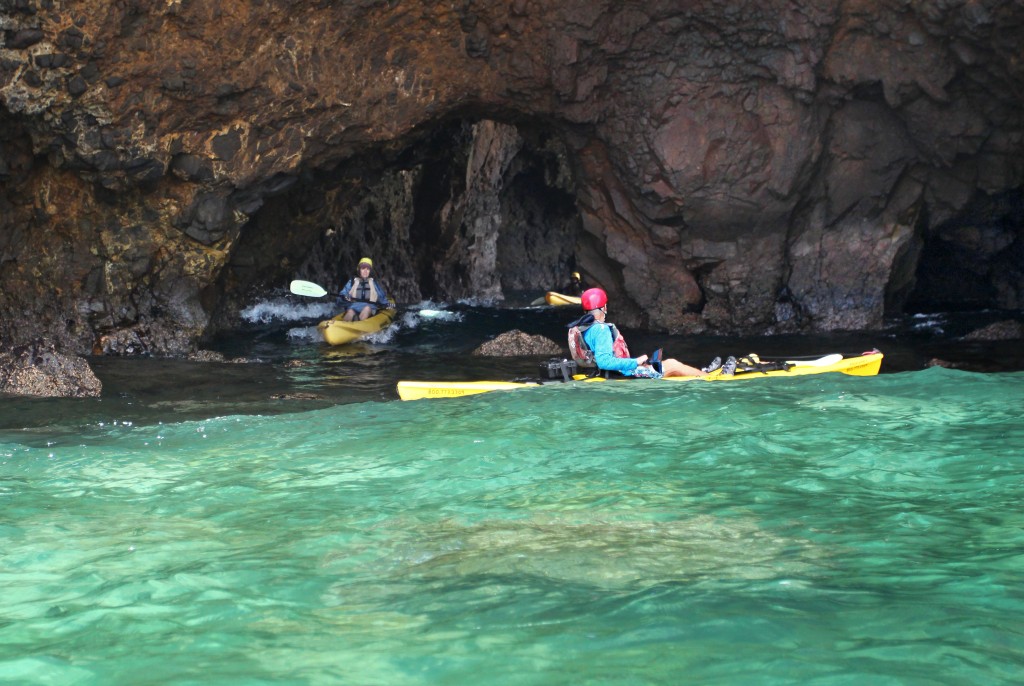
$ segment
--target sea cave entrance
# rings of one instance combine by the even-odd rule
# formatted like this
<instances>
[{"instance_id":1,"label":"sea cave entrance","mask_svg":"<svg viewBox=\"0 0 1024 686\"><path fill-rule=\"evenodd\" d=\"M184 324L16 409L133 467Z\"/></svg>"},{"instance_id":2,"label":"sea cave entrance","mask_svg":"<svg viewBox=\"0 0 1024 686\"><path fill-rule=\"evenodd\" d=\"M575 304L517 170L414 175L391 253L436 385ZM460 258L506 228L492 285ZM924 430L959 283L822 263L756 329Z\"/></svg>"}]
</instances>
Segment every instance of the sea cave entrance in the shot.
<instances>
[{"instance_id":1,"label":"sea cave entrance","mask_svg":"<svg viewBox=\"0 0 1024 686\"><path fill-rule=\"evenodd\" d=\"M529 300L565 282L577 266L577 251L581 236L581 223L576 205L576 182L567 145L558 135L538 125L504 123L489 119L454 119L420 132L403 142L357 157L344 159L331 168L306 170L287 190L266 199L242 231L222 278L220 328L231 328L229 310L238 311L246 301L285 286L291 278L304 278L334 291L353 275L357 260L363 255L372 257L392 296L400 302L474 300L489 302Z\"/></svg>"},{"instance_id":2,"label":"sea cave entrance","mask_svg":"<svg viewBox=\"0 0 1024 686\"><path fill-rule=\"evenodd\" d=\"M902 310L908 313L960 312L986 310L1020 310L1024 305L1024 189L1017 189L992 195L981 193L960 213L925 233L917 265L915 282Z\"/></svg>"}]
</instances>

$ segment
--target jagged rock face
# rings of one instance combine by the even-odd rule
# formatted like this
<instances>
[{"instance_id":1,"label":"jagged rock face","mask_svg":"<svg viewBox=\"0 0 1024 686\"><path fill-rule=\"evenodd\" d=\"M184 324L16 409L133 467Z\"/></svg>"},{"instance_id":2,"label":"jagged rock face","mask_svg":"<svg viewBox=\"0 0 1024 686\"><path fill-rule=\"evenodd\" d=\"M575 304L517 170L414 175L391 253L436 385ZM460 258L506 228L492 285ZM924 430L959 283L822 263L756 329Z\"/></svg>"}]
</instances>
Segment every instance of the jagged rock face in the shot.
<instances>
[{"instance_id":1,"label":"jagged rock face","mask_svg":"<svg viewBox=\"0 0 1024 686\"><path fill-rule=\"evenodd\" d=\"M102 384L83 358L64 354L54 349L52 345L37 341L26 345L0 350L0 394L43 397L96 397L100 395Z\"/></svg>"},{"instance_id":2,"label":"jagged rock face","mask_svg":"<svg viewBox=\"0 0 1024 686\"><path fill-rule=\"evenodd\" d=\"M875 328L905 304L933 302L917 281L942 290L941 300L1018 309L1024 296L1022 217L1024 150L1024 5L1008 0L750 2L551 0L304 3L289 1L0 0L0 336L17 341L40 335L74 351L183 353L215 330L235 325L240 304L296 278L313 278L333 288L351 277L357 258L368 253L397 298L503 298L509 291L552 288L574 268L607 288L621 323L679 331L764 332ZM971 256L969 295L934 275L963 255Z\"/></svg>"}]
</instances>

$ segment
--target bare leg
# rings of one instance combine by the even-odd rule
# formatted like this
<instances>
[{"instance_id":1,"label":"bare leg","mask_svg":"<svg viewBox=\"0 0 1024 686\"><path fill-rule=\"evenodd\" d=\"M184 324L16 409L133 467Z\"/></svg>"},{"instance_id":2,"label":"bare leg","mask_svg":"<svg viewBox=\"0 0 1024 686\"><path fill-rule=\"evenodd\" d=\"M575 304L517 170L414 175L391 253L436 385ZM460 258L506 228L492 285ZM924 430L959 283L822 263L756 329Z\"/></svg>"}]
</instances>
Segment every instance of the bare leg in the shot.
<instances>
[{"instance_id":1,"label":"bare leg","mask_svg":"<svg viewBox=\"0 0 1024 686\"><path fill-rule=\"evenodd\" d=\"M352 309L348 309L345 313L343 317L343 321L347 321L348 322L353 321L356 312Z\"/></svg>"},{"instance_id":2,"label":"bare leg","mask_svg":"<svg viewBox=\"0 0 1024 686\"><path fill-rule=\"evenodd\" d=\"M360 320L366 320L370 315L372 308L367 306L361 310L359 317Z\"/></svg>"},{"instance_id":3,"label":"bare leg","mask_svg":"<svg viewBox=\"0 0 1024 686\"><path fill-rule=\"evenodd\" d=\"M670 358L662 361L662 368L664 377L683 376L694 376L699 377L706 376L706 373L697 368L692 367L681 362L675 359Z\"/></svg>"}]
</instances>

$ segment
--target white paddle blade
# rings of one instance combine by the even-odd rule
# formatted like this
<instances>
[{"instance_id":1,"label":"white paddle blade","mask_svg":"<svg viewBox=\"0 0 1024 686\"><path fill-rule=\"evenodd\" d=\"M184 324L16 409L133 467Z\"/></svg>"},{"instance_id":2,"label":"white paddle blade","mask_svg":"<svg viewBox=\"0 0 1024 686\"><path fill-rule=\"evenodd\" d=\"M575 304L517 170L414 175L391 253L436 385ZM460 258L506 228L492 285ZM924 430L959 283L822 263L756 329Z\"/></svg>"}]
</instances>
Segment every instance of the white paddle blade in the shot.
<instances>
[{"instance_id":1,"label":"white paddle blade","mask_svg":"<svg viewBox=\"0 0 1024 686\"><path fill-rule=\"evenodd\" d=\"M294 294L312 297L321 297L327 294L327 291L317 284L311 282L300 280L293 280L290 284L290 291Z\"/></svg>"},{"instance_id":2,"label":"white paddle blade","mask_svg":"<svg viewBox=\"0 0 1024 686\"><path fill-rule=\"evenodd\" d=\"M818 367L829 366L840 362L843 358L842 354L837 353L824 356L820 358L812 360L801 360L787 361L787 363L796 366L813 366Z\"/></svg>"}]
</instances>

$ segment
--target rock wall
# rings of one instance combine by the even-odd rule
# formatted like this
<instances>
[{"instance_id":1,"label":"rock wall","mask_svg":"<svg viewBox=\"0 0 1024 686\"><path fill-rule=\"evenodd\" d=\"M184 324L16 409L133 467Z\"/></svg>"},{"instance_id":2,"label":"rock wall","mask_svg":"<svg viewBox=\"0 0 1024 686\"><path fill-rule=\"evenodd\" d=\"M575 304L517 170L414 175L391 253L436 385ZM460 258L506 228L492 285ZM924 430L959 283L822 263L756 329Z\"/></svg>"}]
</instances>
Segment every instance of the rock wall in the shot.
<instances>
[{"instance_id":1,"label":"rock wall","mask_svg":"<svg viewBox=\"0 0 1024 686\"><path fill-rule=\"evenodd\" d=\"M935 284L943 262L971 256L971 295L962 297L955 284L942 283L945 300L1019 309L1024 293L1022 215L1024 116L1024 6L1011 0L845 1L512 0L297 2L293 0L0 0L0 338L15 342L42 337L72 352L182 353L219 328L233 327L239 305L299 277L340 284L361 254L371 252L398 298L504 297L507 291L552 286L576 268L608 289L620 323L677 331L764 332L873 328L908 303L930 302L918 283Z\"/></svg>"}]
</instances>

